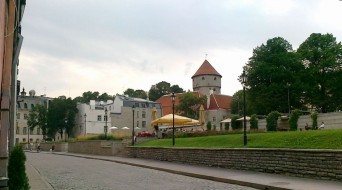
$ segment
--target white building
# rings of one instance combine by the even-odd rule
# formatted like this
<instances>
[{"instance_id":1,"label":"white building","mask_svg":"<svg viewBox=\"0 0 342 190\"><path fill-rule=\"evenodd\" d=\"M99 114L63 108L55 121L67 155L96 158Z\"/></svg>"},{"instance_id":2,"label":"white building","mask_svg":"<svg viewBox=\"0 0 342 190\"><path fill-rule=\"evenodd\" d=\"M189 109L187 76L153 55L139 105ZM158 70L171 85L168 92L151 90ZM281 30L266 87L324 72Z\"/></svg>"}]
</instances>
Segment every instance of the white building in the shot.
<instances>
[{"instance_id":1,"label":"white building","mask_svg":"<svg viewBox=\"0 0 342 190\"><path fill-rule=\"evenodd\" d=\"M103 101L98 102L94 100L92 100L88 103L78 103L77 107L78 111L78 113L76 116L76 124L74 130L74 135L76 136L85 135L100 134L104 134L107 126L107 134L110 133L111 120L110 116L110 112L113 102L114 101L108 100L107 102L103 102ZM107 112L106 114L106 110L107 108Z\"/></svg>"},{"instance_id":2,"label":"white building","mask_svg":"<svg viewBox=\"0 0 342 190\"><path fill-rule=\"evenodd\" d=\"M114 98L113 106L108 108L111 112L111 119L112 127L117 127L112 133L121 132L131 134L134 125L134 133L145 132L149 132L151 133L155 130L151 126L152 113L152 109L155 108L157 117L162 117L162 111L161 104L159 103L143 99L124 96L122 95L116 95L115 100ZM134 107L134 117L133 114L133 105Z\"/></svg>"}]
</instances>

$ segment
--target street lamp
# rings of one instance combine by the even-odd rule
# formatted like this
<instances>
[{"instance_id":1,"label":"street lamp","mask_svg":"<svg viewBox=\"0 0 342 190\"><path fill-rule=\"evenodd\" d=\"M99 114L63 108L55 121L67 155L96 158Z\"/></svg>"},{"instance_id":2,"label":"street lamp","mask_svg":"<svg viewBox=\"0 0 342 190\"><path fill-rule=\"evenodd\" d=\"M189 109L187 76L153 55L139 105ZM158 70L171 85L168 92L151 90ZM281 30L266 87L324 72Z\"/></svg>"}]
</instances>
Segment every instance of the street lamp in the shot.
<instances>
[{"instance_id":1,"label":"street lamp","mask_svg":"<svg viewBox=\"0 0 342 190\"><path fill-rule=\"evenodd\" d=\"M289 84L291 83L287 83L286 86L287 86L288 94L288 113L290 116L290 109L291 111L290 106L290 96L289 89L291 85Z\"/></svg>"},{"instance_id":2,"label":"street lamp","mask_svg":"<svg viewBox=\"0 0 342 190\"><path fill-rule=\"evenodd\" d=\"M174 108L175 100L175 96L174 91L171 96L172 106L173 120L172 124L173 123L172 141L173 147L175 144L175 134L174 119Z\"/></svg>"},{"instance_id":3,"label":"street lamp","mask_svg":"<svg viewBox=\"0 0 342 190\"><path fill-rule=\"evenodd\" d=\"M45 130L43 130L43 138L45 142L46 137L47 123L46 121L45 124Z\"/></svg>"},{"instance_id":4,"label":"street lamp","mask_svg":"<svg viewBox=\"0 0 342 190\"><path fill-rule=\"evenodd\" d=\"M66 141L66 136L67 126L67 122L69 121L65 120L65 125L66 125L64 134L65 138L65 143Z\"/></svg>"},{"instance_id":5,"label":"street lamp","mask_svg":"<svg viewBox=\"0 0 342 190\"><path fill-rule=\"evenodd\" d=\"M244 108L243 112L244 118L244 138L243 136L244 142L244 146L248 145L247 144L247 140L246 125L246 97L245 92L247 77L244 69L242 76L243 93L244 101L243 99L244 103L244 106L243 104Z\"/></svg>"},{"instance_id":6,"label":"street lamp","mask_svg":"<svg viewBox=\"0 0 342 190\"><path fill-rule=\"evenodd\" d=\"M132 106L133 118L132 133L132 146L134 146L135 142L135 137L134 126L134 122L135 112L134 114L135 110L135 106L134 105Z\"/></svg>"},{"instance_id":7,"label":"street lamp","mask_svg":"<svg viewBox=\"0 0 342 190\"><path fill-rule=\"evenodd\" d=\"M105 124L104 128L105 138L107 141L107 122L108 118L107 114L108 112L107 108L105 108Z\"/></svg>"},{"instance_id":8,"label":"street lamp","mask_svg":"<svg viewBox=\"0 0 342 190\"><path fill-rule=\"evenodd\" d=\"M84 117L85 121L84 125L84 129L85 137L87 133L86 132L86 120L87 114L85 112Z\"/></svg>"}]
</instances>

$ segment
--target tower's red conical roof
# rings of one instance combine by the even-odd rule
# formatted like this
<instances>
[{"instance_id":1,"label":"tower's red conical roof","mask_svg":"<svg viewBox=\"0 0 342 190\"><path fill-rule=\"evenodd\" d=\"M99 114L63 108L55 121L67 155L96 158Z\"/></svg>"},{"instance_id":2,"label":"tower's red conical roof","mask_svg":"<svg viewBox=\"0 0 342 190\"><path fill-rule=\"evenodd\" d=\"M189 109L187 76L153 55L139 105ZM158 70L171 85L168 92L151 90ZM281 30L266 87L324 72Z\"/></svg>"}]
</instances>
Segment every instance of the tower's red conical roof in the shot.
<instances>
[{"instance_id":1,"label":"tower's red conical roof","mask_svg":"<svg viewBox=\"0 0 342 190\"><path fill-rule=\"evenodd\" d=\"M200 75L217 75L221 77L222 77L215 69L207 60L205 60L198 70L196 72L192 77L192 78Z\"/></svg>"}]
</instances>

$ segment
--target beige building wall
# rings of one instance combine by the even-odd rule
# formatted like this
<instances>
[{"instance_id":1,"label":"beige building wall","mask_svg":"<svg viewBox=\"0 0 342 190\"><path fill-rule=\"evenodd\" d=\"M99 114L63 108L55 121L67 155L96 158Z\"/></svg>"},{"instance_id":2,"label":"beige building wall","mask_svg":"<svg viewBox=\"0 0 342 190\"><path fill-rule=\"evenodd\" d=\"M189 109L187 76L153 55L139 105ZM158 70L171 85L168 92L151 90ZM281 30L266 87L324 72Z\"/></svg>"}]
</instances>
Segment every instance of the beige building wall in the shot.
<instances>
[{"instance_id":1,"label":"beige building wall","mask_svg":"<svg viewBox=\"0 0 342 190\"><path fill-rule=\"evenodd\" d=\"M214 127L215 124L216 126L216 130L224 130L224 126L221 127L220 122L225 119L229 117L230 117L231 113L230 110L226 110L221 109L217 110L207 110L206 113L206 122L204 127L206 130L206 124L210 121L212 125L212 130Z\"/></svg>"},{"instance_id":2,"label":"beige building wall","mask_svg":"<svg viewBox=\"0 0 342 190\"><path fill-rule=\"evenodd\" d=\"M201 75L199 76L193 77L193 91L198 91L203 94L208 95L210 95L210 91L212 90L214 94L221 94L221 77L216 75Z\"/></svg>"}]
</instances>

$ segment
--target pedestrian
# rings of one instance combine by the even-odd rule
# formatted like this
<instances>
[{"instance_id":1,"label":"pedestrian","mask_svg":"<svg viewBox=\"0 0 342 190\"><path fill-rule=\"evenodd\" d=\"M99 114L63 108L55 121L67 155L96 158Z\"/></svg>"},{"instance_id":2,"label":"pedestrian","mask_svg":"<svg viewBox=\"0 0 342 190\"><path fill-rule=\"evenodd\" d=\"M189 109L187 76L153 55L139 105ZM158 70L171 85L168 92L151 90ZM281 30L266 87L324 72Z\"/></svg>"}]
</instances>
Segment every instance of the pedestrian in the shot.
<instances>
[{"instance_id":1,"label":"pedestrian","mask_svg":"<svg viewBox=\"0 0 342 190\"><path fill-rule=\"evenodd\" d=\"M55 146L55 142L52 146L51 150L53 151L51 152L54 152Z\"/></svg>"},{"instance_id":2,"label":"pedestrian","mask_svg":"<svg viewBox=\"0 0 342 190\"><path fill-rule=\"evenodd\" d=\"M306 123L305 127L305 131L306 130L312 129L311 128L308 123Z\"/></svg>"},{"instance_id":3,"label":"pedestrian","mask_svg":"<svg viewBox=\"0 0 342 190\"><path fill-rule=\"evenodd\" d=\"M37 152L40 152L40 144L38 142L37 147Z\"/></svg>"},{"instance_id":4,"label":"pedestrian","mask_svg":"<svg viewBox=\"0 0 342 190\"><path fill-rule=\"evenodd\" d=\"M319 127L318 126L319 131L320 129L324 129L325 125L323 121Z\"/></svg>"}]
</instances>

